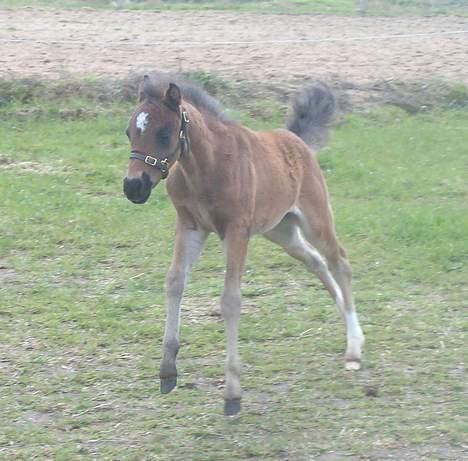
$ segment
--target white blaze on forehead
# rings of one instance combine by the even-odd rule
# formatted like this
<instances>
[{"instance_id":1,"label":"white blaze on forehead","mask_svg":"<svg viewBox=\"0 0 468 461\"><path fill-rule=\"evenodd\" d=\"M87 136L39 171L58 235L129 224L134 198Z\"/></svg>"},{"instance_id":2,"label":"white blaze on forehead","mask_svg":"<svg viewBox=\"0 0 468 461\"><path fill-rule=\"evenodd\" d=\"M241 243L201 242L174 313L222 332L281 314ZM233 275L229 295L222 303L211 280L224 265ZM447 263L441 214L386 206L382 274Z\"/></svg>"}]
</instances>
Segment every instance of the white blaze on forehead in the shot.
<instances>
[{"instance_id":1,"label":"white blaze on forehead","mask_svg":"<svg viewBox=\"0 0 468 461\"><path fill-rule=\"evenodd\" d=\"M136 127L142 131L140 132L144 132L144 131L148 122L148 113L144 112L140 112L137 117L136 120Z\"/></svg>"}]
</instances>

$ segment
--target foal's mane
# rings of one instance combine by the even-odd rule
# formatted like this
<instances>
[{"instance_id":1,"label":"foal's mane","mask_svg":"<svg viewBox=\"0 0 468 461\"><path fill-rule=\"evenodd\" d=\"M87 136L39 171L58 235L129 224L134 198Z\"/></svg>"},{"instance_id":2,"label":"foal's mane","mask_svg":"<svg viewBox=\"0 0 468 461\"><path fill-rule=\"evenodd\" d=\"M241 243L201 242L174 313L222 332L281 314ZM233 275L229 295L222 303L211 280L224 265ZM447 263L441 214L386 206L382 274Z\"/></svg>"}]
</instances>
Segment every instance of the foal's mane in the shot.
<instances>
[{"instance_id":1,"label":"foal's mane","mask_svg":"<svg viewBox=\"0 0 468 461\"><path fill-rule=\"evenodd\" d=\"M181 90L183 98L191 103L199 110L204 113L213 117L223 123L230 123L230 119L219 102L198 84L189 80L182 75L154 71L147 74L149 78L144 80L140 87L140 101L146 94L161 101L170 83L175 83Z\"/></svg>"}]
</instances>

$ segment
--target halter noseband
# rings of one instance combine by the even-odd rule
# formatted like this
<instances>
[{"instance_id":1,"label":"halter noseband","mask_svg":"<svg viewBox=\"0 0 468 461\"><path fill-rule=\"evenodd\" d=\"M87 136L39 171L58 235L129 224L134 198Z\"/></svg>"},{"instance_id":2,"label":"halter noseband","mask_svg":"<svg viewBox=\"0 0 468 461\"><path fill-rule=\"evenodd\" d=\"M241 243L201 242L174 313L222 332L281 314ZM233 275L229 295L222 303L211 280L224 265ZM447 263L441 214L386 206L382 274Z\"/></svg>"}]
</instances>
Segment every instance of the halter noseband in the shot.
<instances>
[{"instance_id":1,"label":"halter noseband","mask_svg":"<svg viewBox=\"0 0 468 461\"><path fill-rule=\"evenodd\" d=\"M182 109L181 120L181 124L179 134L179 138L177 146L175 148L168 156L161 158L154 157L145 153L137 151L131 151L129 159L138 159L149 165L157 168L162 173L162 179L164 179L168 176L169 170L169 163L176 154L180 147L180 157L187 151L190 149L190 141L188 135L188 129L189 119L186 110Z\"/></svg>"}]
</instances>

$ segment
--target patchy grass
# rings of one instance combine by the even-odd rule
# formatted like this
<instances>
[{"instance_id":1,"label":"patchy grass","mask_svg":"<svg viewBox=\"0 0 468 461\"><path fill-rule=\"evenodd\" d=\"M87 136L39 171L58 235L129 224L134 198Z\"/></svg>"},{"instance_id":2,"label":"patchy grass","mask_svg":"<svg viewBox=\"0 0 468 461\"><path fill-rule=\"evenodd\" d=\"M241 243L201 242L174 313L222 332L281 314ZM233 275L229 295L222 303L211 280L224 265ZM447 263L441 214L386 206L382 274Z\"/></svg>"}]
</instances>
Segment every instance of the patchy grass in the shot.
<instances>
[{"instance_id":1,"label":"patchy grass","mask_svg":"<svg viewBox=\"0 0 468 461\"><path fill-rule=\"evenodd\" d=\"M347 117L334 133L330 146L320 154L336 213L338 231L354 265L356 302L367 338L363 370L354 374L343 370L344 330L338 314L319 283L272 244L254 237L243 284L244 308L241 322L240 351L243 363L244 410L239 417L227 419L220 415L225 330L216 308L222 285L222 253L218 241L212 237L192 275L184 302L179 387L168 396L159 395L157 374L164 317L163 280L171 258L174 212L163 187L158 188L146 206L133 206L121 194L121 179L127 164L128 149L124 132L130 109L128 105L69 100L59 108L50 101L6 102L0 110L0 387L0 458L11 460L55 459L112 460L250 460L364 460L462 460L466 420L463 414L467 243L468 227L466 170L468 154L468 111L461 109L409 116L400 109L389 107ZM258 107L277 125L280 109L275 103L259 102Z\"/></svg>"},{"instance_id":2,"label":"patchy grass","mask_svg":"<svg viewBox=\"0 0 468 461\"><path fill-rule=\"evenodd\" d=\"M134 10L228 10L248 12L301 14L327 14L350 15L358 14L358 0L273 0L261 1L239 0L211 0L207 1L199 0L135 0L131 1L117 0L0 0L0 7L12 7L37 6L63 8L114 8L121 7ZM392 16L405 15L441 15L455 14L468 15L468 10L465 0L373 0L369 2L367 14L372 15Z\"/></svg>"},{"instance_id":3,"label":"patchy grass","mask_svg":"<svg viewBox=\"0 0 468 461\"><path fill-rule=\"evenodd\" d=\"M58 80L47 80L42 78L30 77L16 79L0 78L0 107L16 105L18 115L36 115L54 113L64 118L80 118L97 115L107 106L112 103L134 103L138 87L143 77L142 73L133 73L124 78L100 77L91 75L84 79L68 75ZM354 110L361 111L365 108L385 104L397 106L411 114L429 111L435 108L443 109L464 108L468 106L468 86L463 82L429 79L421 81L385 81L359 86L359 91L367 96L351 106L349 94L350 88L348 82L336 81L331 84L334 91L338 96L340 110L346 112ZM221 77L217 74L203 71L195 71L182 74L187 78L196 82L222 102L229 112L236 114L239 120L259 127L273 124L281 125L285 117L288 95L291 90L280 84L278 86L270 84L266 87L262 83L251 81L236 82Z\"/></svg>"}]
</instances>

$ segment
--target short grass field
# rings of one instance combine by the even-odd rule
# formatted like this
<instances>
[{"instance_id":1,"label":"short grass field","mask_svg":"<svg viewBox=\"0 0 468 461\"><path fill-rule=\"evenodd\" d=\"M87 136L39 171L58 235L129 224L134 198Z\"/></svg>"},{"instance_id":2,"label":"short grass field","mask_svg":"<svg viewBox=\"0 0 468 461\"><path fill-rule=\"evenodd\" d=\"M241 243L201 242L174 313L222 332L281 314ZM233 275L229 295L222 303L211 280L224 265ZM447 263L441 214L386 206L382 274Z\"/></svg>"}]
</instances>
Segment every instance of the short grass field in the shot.
<instances>
[{"instance_id":1,"label":"short grass field","mask_svg":"<svg viewBox=\"0 0 468 461\"><path fill-rule=\"evenodd\" d=\"M221 10L268 13L307 14L327 14L350 15L359 14L359 0L264 0L260 1L244 0L133 0L129 1L121 0L0 0L0 7L21 7L25 6L61 8L122 8L134 10L157 10L161 11L174 10L178 11L183 10ZM468 6L465 0L369 0L367 14L372 15L390 16L407 15L441 15L451 14L468 15Z\"/></svg>"},{"instance_id":2,"label":"short grass field","mask_svg":"<svg viewBox=\"0 0 468 461\"><path fill-rule=\"evenodd\" d=\"M334 205L338 233L353 263L356 303L367 340L361 372L346 372L343 365L344 327L340 316L318 281L276 247L259 237L252 239L244 280L240 340L244 394L242 414L233 418L222 417L224 327L216 305L222 288L223 266L221 244L212 236L193 273L183 304L178 387L170 395L160 396L158 373L164 317L164 280L173 247L174 212L162 184L143 207L131 204L123 195L120 184L127 166L128 148L124 132L132 106L125 102L105 103L87 99L65 98L59 103L34 98L24 103L2 99L0 114L0 460L197 460L353 461L358 460L466 460L466 330L468 235L468 112L466 108L439 110L412 116L395 107L381 107L364 114L347 114L332 132L330 144L319 155ZM245 113L238 116L253 128L274 126L285 108L277 106L271 120L254 120Z\"/></svg>"}]
</instances>

